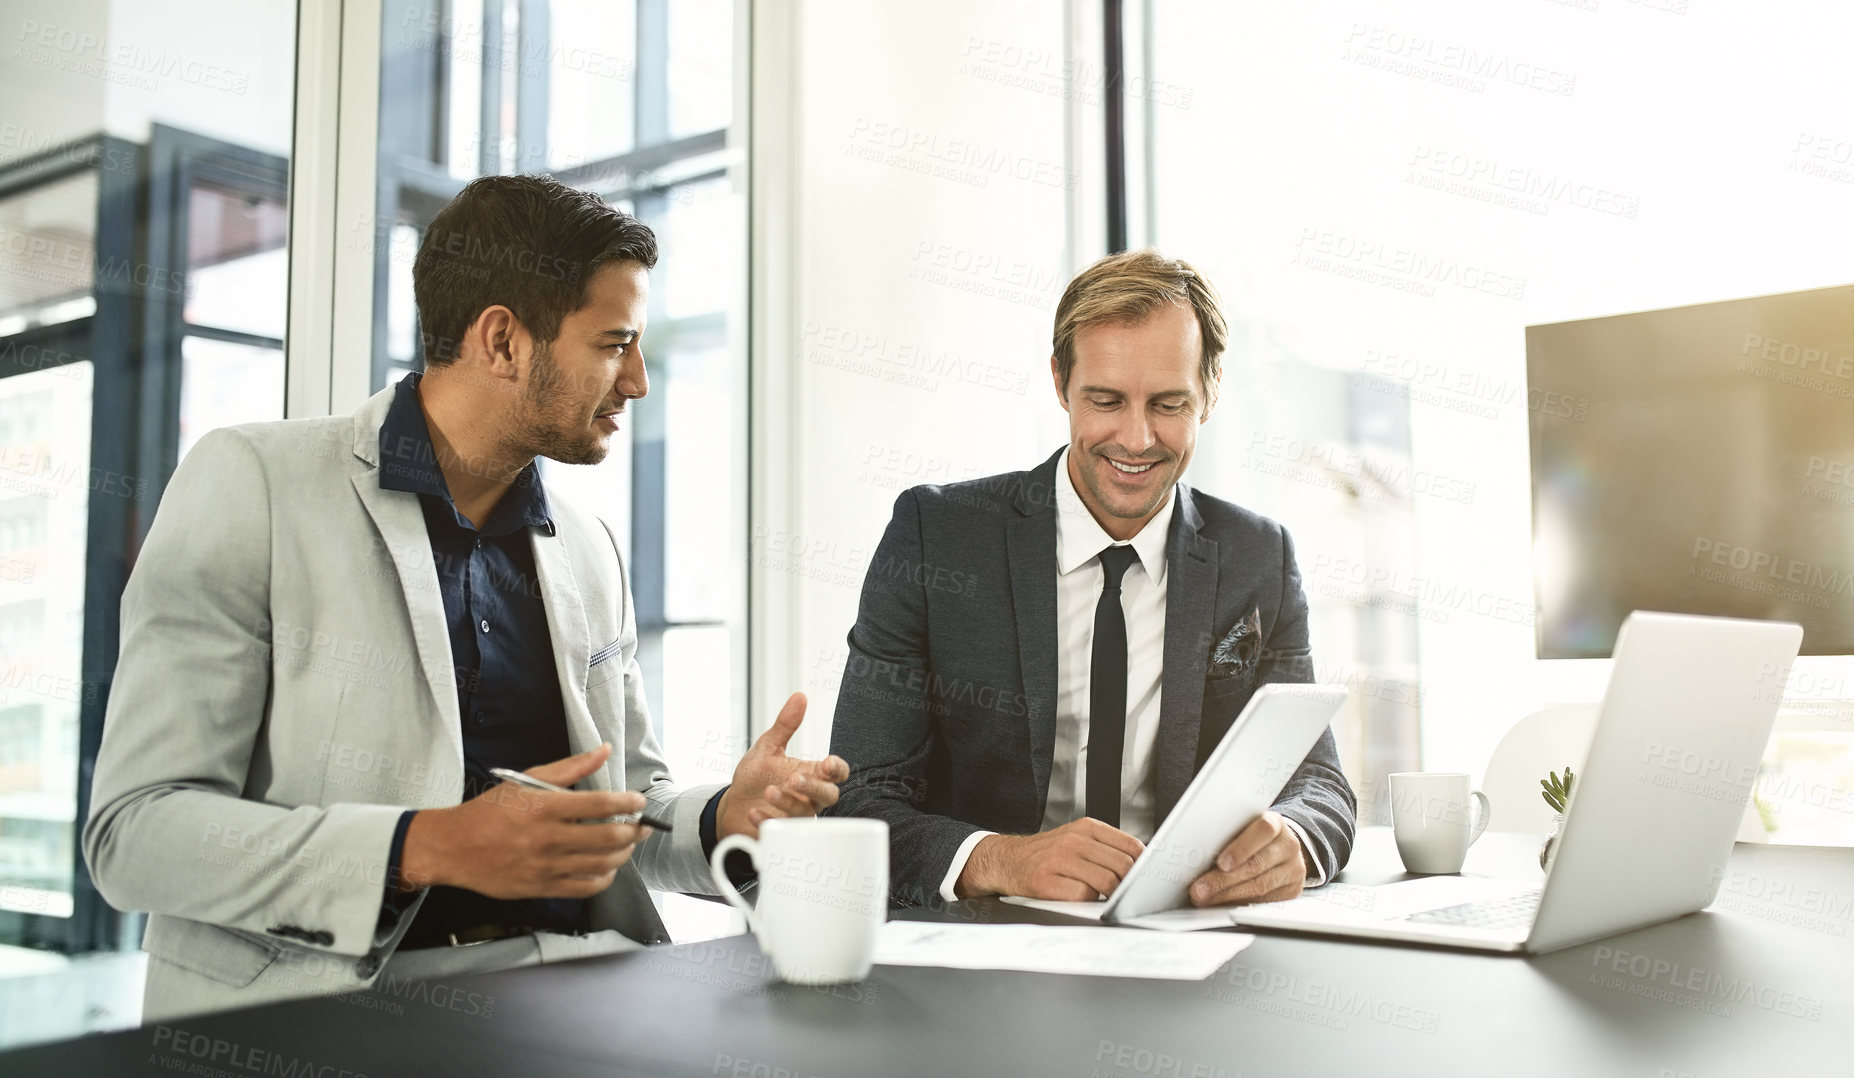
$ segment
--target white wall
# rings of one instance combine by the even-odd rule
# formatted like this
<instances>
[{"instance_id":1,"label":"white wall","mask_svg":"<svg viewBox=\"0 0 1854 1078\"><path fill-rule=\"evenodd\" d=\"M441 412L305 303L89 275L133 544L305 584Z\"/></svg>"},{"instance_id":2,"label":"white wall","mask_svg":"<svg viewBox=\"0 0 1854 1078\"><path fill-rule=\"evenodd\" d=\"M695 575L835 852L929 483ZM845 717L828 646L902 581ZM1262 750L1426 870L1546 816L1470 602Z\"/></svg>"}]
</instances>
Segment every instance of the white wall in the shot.
<instances>
[{"instance_id":1,"label":"white wall","mask_svg":"<svg viewBox=\"0 0 1854 1078\"><path fill-rule=\"evenodd\" d=\"M1068 249L1066 108L1058 73L1065 47L1061 5L999 5L972 0L926 5L816 0L789 5L789 24L769 5L756 6L755 213L756 394L753 563L756 643L754 727L762 727L789 690L804 689L813 702L801 749L822 752L863 575L898 492L921 482L947 482L1033 466L1063 443L1067 426L1047 376L1053 309L1075 260Z\"/></svg>"}]
</instances>

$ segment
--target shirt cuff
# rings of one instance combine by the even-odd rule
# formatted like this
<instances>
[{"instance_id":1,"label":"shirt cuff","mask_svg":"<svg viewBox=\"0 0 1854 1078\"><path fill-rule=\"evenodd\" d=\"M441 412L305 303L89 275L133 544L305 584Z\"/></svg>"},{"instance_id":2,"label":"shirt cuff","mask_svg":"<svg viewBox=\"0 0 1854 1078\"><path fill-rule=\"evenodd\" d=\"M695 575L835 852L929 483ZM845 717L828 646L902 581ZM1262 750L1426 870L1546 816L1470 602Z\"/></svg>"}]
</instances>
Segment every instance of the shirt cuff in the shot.
<instances>
[{"instance_id":1,"label":"shirt cuff","mask_svg":"<svg viewBox=\"0 0 1854 1078\"><path fill-rule=\"evenodd\" d=\"M718 828L718 810L720 801L729 787L724 786L711 797L703 808L700 820L699 835L704 861L711 861L714 848L719 843ZM751 860L744 852L736 850L731 852L724 866L729 880L738 891L757 879L757 872L753 869Z\"/></svg>"},{"instance_id":2,"label":"shirt cuff","mask_svg":"<svg viewBox=\"0 0 1854 1078\"><path fill-rule=\"evenodd\" d=\"M1313 854L1312 846L1304 829L1290 817L1283 815L1282 819L1293 832L1302 847L1309 870L1303 885L1304 888L1318 887L1327 882L1322 866Z\"/></svg>"},{"instance_id":3,"label":"shirt cuff","mask_svg":"<svg viewBox=\"0 0 1854 1078\"><path fill-rule=\"evenodd\" d=\"M955 852L948 871L941 884L939 894L946 902L955 902L960 900L956 892L956 886L960 876L978 842L984 838L997 833L989 831L975 831L966 838Z\"/></svg>"},{"instance_id":4,"label":"shirt cuff","mask_svg":"<svg viewBox=\"0 0 1854 1078\"><path fill-rule=\"evenodd\" d=\"M711 797L704 807L700 818L699 835L704 860L710 858L714 848L718 843L718 804L728 788L724 786Z\"/></svg>"},{"instance_id":5,"label":"shirt cuff","mask_svg":"<svg viewBox=\"0 0 1854 1078\"><path fill-rule=\"evenodd\" d=\"M416 892L401 892L398 888L403 857L403 849L409 825L418 810L406 810L399 818L392 838L385 877L384 893L377 927L384 932L396 924L400 915L416 896Z\"/></svg>"}]
</instances>

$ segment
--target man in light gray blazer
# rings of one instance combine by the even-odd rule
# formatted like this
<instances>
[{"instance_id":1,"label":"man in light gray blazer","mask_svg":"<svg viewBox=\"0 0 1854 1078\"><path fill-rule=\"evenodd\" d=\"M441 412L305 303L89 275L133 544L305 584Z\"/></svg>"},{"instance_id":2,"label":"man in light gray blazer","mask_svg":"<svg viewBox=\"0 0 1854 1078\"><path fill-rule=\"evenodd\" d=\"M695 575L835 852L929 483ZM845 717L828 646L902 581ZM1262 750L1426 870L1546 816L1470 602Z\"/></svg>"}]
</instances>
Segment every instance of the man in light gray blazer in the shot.
<instances>
[{"instance_id":1,"label":"man in light gray blazer","mask_svg":"<svg viewBox=\"0 0 1854 1078\"><path fill-rule=\"evenodd\" d=\"M1056 310L1052 372L1057 398L1070 417L1070 444L1033 469L946 486L921 486L902 493L867 573L834 719L832 748L855 768L833 812L884 819L891 837L891 880L900 899L923 904L990 893L1088 901L1113 890L1258 686L1313 679L1306 603L1289 536L1279 524L1180 482L1216 398L1227 326L1215 290L1188 265L1147 250L1104 258L1070 283ZM1288 781L1273 809L1252 823L1231 821L1232 839L1188 893L1197 906L1287 899L1336 875L1350 855L1357 807L1327 730Z\"/></svg>"},{"instance_id":2,"label":"man in light gray blazer","mask_svg":"<svg viewBox=\"0 0 1854 1078\"><path fill-rule=\"evenodd\" d=\"M149 911L144 1021L368 986L384 978L432 977L626 949L667 938L645 889L712 892L706 854L719 837L833 804L844 761L797 762L783 752L804 713L799 694L740 762L730 786L677 789L655 742L641 684L631 592L611 524L545 493L535 458L596 464L628 403L648 391L641 344L656 243L648 227L596 198L541 177L491 177L473 183L431 222L413 270L428 369L372 397L353 416L245 425L211 432L194 447L169 483L122 599L122 642L82 841L95 884L114 906ZM540 793L490 776L493 766L525 771L572 791ZM671 826L668 832L609 818L643 811Z\"/></svg>"}]
</instances>

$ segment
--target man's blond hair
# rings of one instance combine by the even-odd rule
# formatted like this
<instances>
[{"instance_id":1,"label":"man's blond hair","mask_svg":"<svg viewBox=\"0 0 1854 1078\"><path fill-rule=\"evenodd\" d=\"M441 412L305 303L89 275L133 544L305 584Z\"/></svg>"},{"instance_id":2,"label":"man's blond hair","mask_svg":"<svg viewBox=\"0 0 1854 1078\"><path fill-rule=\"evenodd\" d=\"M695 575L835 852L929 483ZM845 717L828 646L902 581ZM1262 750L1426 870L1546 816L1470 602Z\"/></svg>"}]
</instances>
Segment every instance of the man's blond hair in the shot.
<instances>
[{"instance_id":1,"label":"man's blond hair","mask_svg":"<svg viewBox=\"0 0 1854 1078\"><path fill-rule=\"evenodd\" d=\"M1221 357L1228 342L1228 327L1219 296L1207 279L1186 262L1167 257L1153 247L1106 256L1080 273L1069 283L1057 307L1054 326L1053 350L1062 393L1066 396L1075 361L1074 340L1080 328L1101 323L1138 323L1165 303L1190 307L1198 320L1202 342L1200 370L1208 407L1216 401Z\"/></svg>"}]
</instances>

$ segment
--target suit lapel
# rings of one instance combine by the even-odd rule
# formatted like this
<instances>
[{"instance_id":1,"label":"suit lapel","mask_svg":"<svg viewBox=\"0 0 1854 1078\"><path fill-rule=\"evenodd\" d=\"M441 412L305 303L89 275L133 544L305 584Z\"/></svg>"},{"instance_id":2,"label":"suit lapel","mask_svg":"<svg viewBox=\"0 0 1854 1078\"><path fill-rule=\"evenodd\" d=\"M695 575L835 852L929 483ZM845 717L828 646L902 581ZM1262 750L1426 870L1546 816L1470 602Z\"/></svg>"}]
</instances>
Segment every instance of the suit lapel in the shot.
<instances>
[{"instance_id":1,"label":"suit lapel","mask_svg":"<svg viewBox=\"0 0 1854 1078\"><path fill-rule=\"evenodd\" d=\"M577 754L591 750L606 739L593 720L586 697L586 685L591 647L583 596L568 553L569 529L564 516L556 513L557 535L549 536L530 528L536 570L539 578L566 718L570 753ZM577 788L610 790L612 766L607 765L581 781ZM624 738L613 735L614 749L622 756Z\"/></svg>"},{"instance_id":2,"label":"suit lapel","mask_svg":"<svg viewBox=\"0 0 1854 1078\"><path fill-rule=\"evenodd\" d=\"M417 494L380 488L377 470L364 470L353 475L352 482L362 502L371 517L400 582L424 680L432 695L442 727L451 741L460 770L463 756L462 733L454 668L439 586L423 515Z\"/></svg>"},{"instance_id":3,"label":"suit lapel","mask_svg":"<svg viewBox=\"0 0 1854 1078\"><path fill-rule=\"evenodd\" d=\"M1154 752L1155 788L1155 825L1167 816L1192 778L1196 762L1208 656L1212 646L1219 572L1218 543L1201 535L1202 521L1188 487L1180 483L1177 489L1178 502L1167 549L1166 617L1160 716Z\"/></svg>"},{"instance_id":4,"label":"suit lapel","mask_svg":"<svg viewBox=\"0 0 1854 1078\"><path fill-rule=\"evenodd\" d=\"M1047 797L1053 759L1056 725L1057 609L1056 514L1053 487L1055 456L1030 474L1031 482L1018 492L1017 507L1025 515L1007 522L1006 535L1012 600L1017 632L1020 674L1027 704L1034 796L1034 814L1026 817L1023 825L1032 830L1039 828Z\"/></svg>"}]
</instances>

